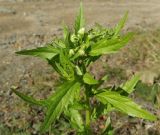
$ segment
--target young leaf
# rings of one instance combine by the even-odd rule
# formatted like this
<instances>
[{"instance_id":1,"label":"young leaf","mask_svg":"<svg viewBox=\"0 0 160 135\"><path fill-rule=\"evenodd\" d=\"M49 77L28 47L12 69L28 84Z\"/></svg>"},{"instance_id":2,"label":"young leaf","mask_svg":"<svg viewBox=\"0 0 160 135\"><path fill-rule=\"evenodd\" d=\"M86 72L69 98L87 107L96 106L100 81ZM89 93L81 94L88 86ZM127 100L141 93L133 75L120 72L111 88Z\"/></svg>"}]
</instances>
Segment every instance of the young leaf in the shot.
<instances>
[{"instance_id":1,"label":"young leaf","mask_svg":"<svg viewBox=\"0 0 160 135\"><path fill-rule=\"evenodd\" d=\"M111 119L112 118L108 117L105 123L105 126L102 132L102 135L107 135L105 134L109 135L113 135L114 134L112 125L111 124Z\"/></svg>"},{"instance_id":2,"label":"young leaf","mask_svg":"<svg viewBox=\"0 0 160 135\"><path fill-rule=\"evenodd\" d=\"M98 81L94 79L92 75L88 73L84 73L86 74L83 76L83 80L86 84L95 85L93 84L98 84Z\"/></svg>"},{"instance_id":3,"label":"young leaf","mask_svg":"<svg viewBox=\"0 0 160 135\"><path fill-rule=\"evenodd\" d=\"M136 75L135 75L129 80L124 84L121 86L122 89L126 91L126 92L130 94L130 93L134 91L134 88L138 82L140 78L140 75L138 74Z\"/></svg>"},{"instance_id":4,"label":"young leaf","mask_svg":"<svg viewBox=\"0 0 160 135\"><path fill-rule=\"evenodd\" d=\"M24 94L17 91L13 89L12 90L13 92L22 99L27 102L33 105L44 106L48 106L47 102L44 100L37 100L31 97L24 95Z\"/></svg>"},{"instance_id":5,"label":"young leaf","mask_svg":"<svg viewBox=\"0 0 160 135\"><path fill-rule=\"evenodd\" d=\"M77 34L79 30L83 27L84 27L85 19L84 20L83 10L83 6L81 2L80 7L80 8L78 16L76 18L75 23L75 27L74 25L75 29L75 33Z\"/></svg>"},{"instance_id":6,"label":"young leaf","mask_svg":"<svg viewBox=\"0 0 160 135\"><path fill-rule=\"evenodd\" d=\"M77 102L79 101L74 101L74 103L75 104L71 105L71 109L72 108L75 110L83 110L88 109L88 106L86 105L87 104L81 101Z\"/></svg>"},{"instance_id":7,"label":"young leaf","mask_svg":"<svg viewBox=\"0 0 160 135\"><path fill-rule=\"evenodd\" d=\"M65 42L61 39L55 39L54 44L59 48L64 48L62 49L66 48Z\"/></svg>"},{"instance_id":8,"label":"young leaf","mask_svg":"<svg viewBox=\"0 0 160 135\"><path fill-rule=\"evenodd\" d=\"M128 12L126 12L124 16L120 21L118 24L115 28L115 30L114 37L118 35L120 32L122 28L123 28L128 16Z\"/></svg>"},{"instance_id":9,"label":"young leaf","mask_svg":"<svg viewBox=\"0 0 160 135\"><path fill-rule=\"evenodd\" d=\"M69 29L67 25L65 24L63 24L63 38L66 39L69 32Z\"/></svg>"},{"instance_id":10,"label":"young leaf","mask_svg":"<svg viewBox=\"0 0 160 135\"><path fill-rule=\"evenodd\" d=\"M108 40L104 39L98 42L91 47L91 50L89 54L92 56L96 56L104 54L108 54L117 52L118 50L125 46L128 42L133 36L133 34L132 33L128 33L128 34L122 37L122 39L112 39Z\"/></svg>"},{"instance_id":11,"label":"young leaf","mask_svg":"<svg viewBox=\"0 0 160 135\"><path fill-rule=\"evenodd\" d=\"M50 105L48 110L47 111L46 117L41 127L41 132L43 132L47 130L51 124L51 123L55 122L55 121L61 114L64 110L68 106L71 101L72 103L75 97L75 95L79 94L80 87L80 83L73 81L71 82L67 82L62 85L61 86L57 91L48 101L50 101Z\"/></svg>"},{"instance_id":12,"label":"young leaf","mask_svg":"<svg viewBox=\"0 0 160 135\"><path fill-rule=\"evenodd\" d=\"M70 117L70 122L73 128L77 130L79 132L83 132L84 130L84 126L82 117L78 110L75 110L75 109L71 107L72 108L67 109L65 114L69 117Z\"/></svg>"},{"instance_id":13,"label":"young leaf","mask_svg":"<svg viewBox=\"0 0 160 135\"><path fill-rule=\"evenodd\" d=\"M29 50L23 50L15 53L17 54L26 55L30 55L43 58L46 59L51 59L52 58L59 53L59 50L51 45L49 45L45 47L39 47L35 49Z\"/></svg>"},{"instance_id":14,"label":"young leaf","mask_svg":"<svg viewBox=\"0 0 160 135\"><path fill-rule=\"evenodd\" d=\"M83 75L82 71L81 70L78 66L75 66L75 67L77 74L81 76L82 75Z\"/></svg>"},{"instance_id":15,"label":"young leaf","mask_svg":"<svg viewBox=\"0 0 160 135\"><path fill-rule=\"evenodd\" d=\"M64 39L65 47L69 49L74 47L73 43L70 41L70 36L71 34L69 29L68 26L64 25L63 32Z\"/></svg>"},{"instance_id":16,"label":"young leaf","mask_svg":"<svg viewBox=\"0 0 160 135\"><path fill-rule=\"evenodd\" d=\"M62 75L60 76L62 76L67 79L68 78L69 80L69 75L68 74L59 63L55 62L56 68L58 73Z\"/></svg>"},{"instance_id":17,"label":"young leaf","mask_svg":"<svg viewBox=\"0 0 160 135\"><path fill-rule=\"evenodd\" d=\"M131 116L135 117L139 117L145 119L152 120L156 120L156 116L153 115L146 111L142 109L141 108L141 107L132 101L130 99L115 92L107 91L101 93L96 95L97 99L104 104L110 103L112 105L117 109Z\"/></svg>"},{"instance_id":18,"label":"young leaf","mask_svg":"<svg viewBox=\"0 0 160 135\"><path fill-rule=\"evenodd\" d=\"M62 51L60 51L59 60L59 61L63 68L64 72L66 72L67 76L64 76L68 79L66 80L73 80L74 78L74 71L72 62L69 60L68 55L68 54Z\"/></svg>"}]
</instances>

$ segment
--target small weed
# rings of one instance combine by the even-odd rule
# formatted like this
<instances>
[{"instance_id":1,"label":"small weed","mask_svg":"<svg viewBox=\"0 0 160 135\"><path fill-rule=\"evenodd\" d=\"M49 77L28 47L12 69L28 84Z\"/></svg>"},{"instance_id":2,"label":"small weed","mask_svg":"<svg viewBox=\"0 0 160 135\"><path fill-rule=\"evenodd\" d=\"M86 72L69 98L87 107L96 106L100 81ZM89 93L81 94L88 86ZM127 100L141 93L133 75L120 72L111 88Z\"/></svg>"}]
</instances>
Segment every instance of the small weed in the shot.
<instances>
[{"instance_id":1,"label":"small weed","mask_svg":"<svg viewBox=\"0 0 160 135\"><path fill-rule=\"evenodd\" d=\"M137 117L150 120L156 120L156 116L155 116L144 110L137 104L132 101L128 96L129 94L133 92L136 85L140 77L138 74L134 75L130 80L123 84L117 87L101 87L106 79L108 79L106 75L99 79L95 79L95 78L88 69L89 64L90 65L100 58L102 55L116 53L123 47L132 39L133 35L132 33L122 34L120 33L122 29L127 18L128 13L125 14L116 27L112 28L106 28L98 24L90 30L86 30L84 26L85 20L83 14L83 8L81 4L79 13L75 21L74 30L69 29L65 24L64 29L63 38L58 38L44 47L42 47L30 50L24 50L17 52L17 54L28 55L39 57L46 60L54 69L60 76L60 83L53 94L46 99L42 100L38 100L17 91L18 90L13 89L13 92L25 101L31 104L41 106L46 109L46 116L39 130L43 133L49 130L52 130L51 125L55 123L60 117L63 113L70 123L71 127L80 135L92 135L91 123L98 119L103 115L107 115L107 119L105 124L101 126L101 134L113 134L112 128L109 115L108 115L110 111L117 110L128 115L133 117Z\"/></svg>"}]
</instances>

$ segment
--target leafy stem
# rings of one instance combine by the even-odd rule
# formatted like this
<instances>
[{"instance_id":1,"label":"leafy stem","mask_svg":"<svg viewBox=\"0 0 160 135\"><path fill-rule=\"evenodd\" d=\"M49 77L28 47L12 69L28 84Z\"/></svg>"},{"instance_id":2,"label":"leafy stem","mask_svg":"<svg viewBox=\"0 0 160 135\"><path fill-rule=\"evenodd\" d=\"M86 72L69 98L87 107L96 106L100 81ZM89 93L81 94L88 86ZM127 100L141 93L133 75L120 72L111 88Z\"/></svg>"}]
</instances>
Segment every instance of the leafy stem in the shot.
<instances>
[{"instance_id":1,"label":"leafy stem","mask_svg":"<svg viewBox=\"0 0 160 135\"><path fill-rule=\"evenodd\" d=\"M72 128L82 135L86 134L91 135L92 134L91 123L92 125L91 117L93 114L95 119L98 119L100 115L107 115L106 110L108 111L117 110L128 115L133 117L137 117L149 120L156 120L156 116L153 115L143 109L137 104L132 101L128 96L129 94L133 92L136 85L140 78L140 75L136 74L129 80L125 83L120 85L119 87L99 88L104 82L108 78L105 76L97 81L87 68L87 67L101 57L102 55L115 53L127 44L133 36L133 33L121 34L120 32L123 27L125 22L127 18L128 13L125 14L116 27L112 28L107 28L102 26L98 24L90 30L85 30L84 24L83 7L81 2L79 13L75 21L74 29L72 32L66 25L64 28L63 39L61 38L57 39L44 47L39 47L35 49L27 50L23 50L15 53L19 54L35 56L47 60L54 70L59 74L62 79L59 86L54 93L46 99L42 100L38 100L24 94L14 89L12 89L15 94L25 101L33 105L38 105L46 108L46 116L40 130L43 133L49 130L49 127L63 114L69 118L69 121ZM108 120L102 132L108 134L110 129L107 128L107 125L110 125L110 120ZM93 95L96 100L97 105L91 106L91 102L93 99ZM81 112L85 109L85 122L83 119ZM106 106L109 104L110 108ZM80 91L85 90L82 92Z\"/></svg>"}]
</instances>

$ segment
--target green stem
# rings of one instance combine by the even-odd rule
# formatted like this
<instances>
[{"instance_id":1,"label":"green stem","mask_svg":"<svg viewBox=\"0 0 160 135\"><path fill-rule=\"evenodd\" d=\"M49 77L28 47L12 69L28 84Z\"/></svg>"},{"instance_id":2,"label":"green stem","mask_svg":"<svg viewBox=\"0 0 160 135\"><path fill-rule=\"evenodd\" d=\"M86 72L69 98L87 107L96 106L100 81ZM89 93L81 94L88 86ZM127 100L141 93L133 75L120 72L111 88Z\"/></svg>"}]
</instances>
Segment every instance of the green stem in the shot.
<instances>
[{"instance_id":1,"label":"green stem","mask_svg":"<svg viewBox=\"0 0 160 135\"><path fill-rule=\"evenodd\" d=\"M52 133L52 127L50 125L49 130L49 135L53 134Z\"/></svg>"},{"instance_id":2,"label":"green stem","mask_svg":"<svg viewBox=\"0 0 160 135\"><path fill-rule=\"evenodd\" d=\"M91 123L91 111L89 97L89 92L88 94L89 90L86 86L86 92L85 90L86 98L86 103L88 107L88 109L86 111L86 129L87 135L90 135L91 133L90 125Z\"/></svg>"},{"instance_id":3,"label":"green stem","mask_svg":"<svg viewBox=\"0 0 160 135\"><path fill-rule=\"evenodd\" d=\"M86 127L89 128L90 128L90 109L86 110ZM88 100L87 102L87 103L89 107Z\"/></svg>"}]
</instances>

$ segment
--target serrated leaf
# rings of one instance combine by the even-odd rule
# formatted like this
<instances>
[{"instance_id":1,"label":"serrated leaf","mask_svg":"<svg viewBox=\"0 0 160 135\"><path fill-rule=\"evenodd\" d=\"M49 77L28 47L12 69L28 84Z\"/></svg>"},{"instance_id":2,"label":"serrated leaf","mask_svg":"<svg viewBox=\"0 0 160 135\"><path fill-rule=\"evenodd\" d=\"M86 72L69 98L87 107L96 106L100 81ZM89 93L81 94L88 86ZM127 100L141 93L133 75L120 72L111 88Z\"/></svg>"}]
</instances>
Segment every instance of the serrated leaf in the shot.
<instances>
[{"instance_id":1,"label":"serrated leaf","mask_svg":"<svg viewBox=\"0 0 160 135\"><path fill-rule=\"evenodd\" d=\"M64 25L63 29L64 41L66 48L68 48L69 49L74 47L73 43L70 41L70 34L71 36L70 31L68 27L69 26Z\"/></svg>"},{"instance_id":2,"label":"serrated leaf","mask_svg":"<svg viewBox=\"0 0 160 135\"><path fill-rule=\"evenodd\" d=\"M104 39L94 44L91 48L91 50L89 54L92 56L96 56L104 54L116 53L117 51L126 45L133 36L133 33L128 33L128 34L124 36L120 39L109 39L111 40Z\"/></svg>"},{"instance_id":3,"label":"serrated leaf","mask_svg":"<svg viewBox=\"0 0 160 135\"><path fill-rule=\"evenodd\" d=\"M75 33L77 34L78 31L83 27L84 27L85 19L84 20L83 10L83 6L81 2L80 6L79 13L77 17L76 16L75 24L74 28L75 26Z\"/></svg>"},{"instance_id":4,"label":"serrated leaf","mask_svg":"<svg viewBox=\"0 0 160 135\"><path fill-rule=\"evenodd\" d=\"M78 110L75 109L71 107L70 109L69 107L68 111L67 109L65 114L69 117L70 117L70 123L75 130L76 128L76 131L81 132L85 131L84 130L84 126L82 117Z\"/></svg>"},{"instance_id":5,"label":"serrated leaf","mask_svg":"<svg viewBox=\"0 0 160 135\"><path fill-rule=\"evenodd\" d=\"M63 84L63 85L59 87L56 93L51 97L50 96L49 102L50 100L50 106L48 110L47 111L46 117L41 127L41 132L45 132L49 127L51 124L55 122L55 121L61 114L68 105L72 102L73 102L73 101L75 97L75 95L79 94L80 88L80 83L73 81L71 82L67 82Z\"/></svg>"},{"instance_id":6,"label":"serrated leaf","mask_svg":"<svg viewBox=\"0 0 160 135\"><path fill-rule=\"evenodd\" d=\"M142 109L141 108L140 106L135 103L130 99L115 92L107 91L101 93L96 95L96 96L100 102L102 102L104 104L110 103L112 105L117 109L122 112L134 117L137 117L150 120L156 120L156 116L153 115L149 113L149 112Z\"/></svg>"},{"instance_id":7,"label":"serrated leaf","mask_svg":"<svg viewBox=\"0 0 160 135\"><path fill-rule=\"evenodd\" d=\"M54 44L59 48L64 48L62 49L66 48L66 46L64 42L65 41L63 41L60 39L55 39Z\"/></svg>"},{"instance_id":8,"label":"serrated leaf","mask_svg":"<svg viewBox=\"0 0 160 135\"><path fill-rule=\"evenodd\" d=\"M39 47L35 49L27 50L23 50L15 53L17 54L26 55L30 55L43 58L46 59L51 59L52 58L59 53L59 50L56 48L55 48L51 45L44 47Z\"/></svg>"},{"instance_id":9,"label":"serrated leaf","mask_svg":"<svg viewBox=\"0 0 160 135\"><path fill-rule=\"evenodd\" d=\"M63 37L65 40L69 32L69 30L68 26L64 24L63 27Z\"/></svg>"},{"instance_id":10,"label":"serrated leaf","mask_svg":"<svg viewBox=\"0 0 160 135\"><path fill-rule=\"evenodd\" d=\"M67 80L73 80L74 78L74 72L73 65L69 59L68 56L69 55L64 53L66 52L60 51L59 60L59 61L61 65L61 69L62 67L61 71L64 71L61 73L65 78L66 76ZM58 64L57 62L56 66Z\"/></svg>"},{"instance_id":11,"label":"serrated leaf","mask_svg":"<svg viewBox=\"0 0 160 135\"><path fill-rule=\"evenodd\" d=\"M59 74L61 74L64 78L68 78L68 74L67 73L62 67L59 63L55 62L56 67Z\"/></svg>"},{"instance_id":12,"label":"serrated leaf","mask_svg":"<svg viewBox=\"0 0 160 135\"><path fill-rule=\"evenodd\" d=\"M74 103L71 107L76 110L83 110L88 109L88 105L87 107L86 103L82 102L77 102L79 101L75 102Z\"/></svg>"},{"instance_id":13,"label":"serrated leaf","mask_svg":"<svg viewBox=\"0 0 160 135\"><path fill-rule=\"evenodd\" d=\"M128 12L125 13L125 14L116 27L115 26L115 31L114 36L117 36L120 32L122 28L123 28L126 21L128 17Z\"/></svg>"},{"instance_id":14,"label":"serrated leaf","mask_svg":"<svg viewBox=\"0 0 160 135\"><path fill-rule=\"evenodd\" d=\"M22 99L27 102L33 105L44 106L48 106L47 102L44 100L37 100L32 97L26 95L22 93L17 91L17 90L12 89L13 92Z\"/></svg>"},{"instance_id":15,"label":"serrated leaf","mask_svg":"<svg viewBox=\"0 0 160 135\"><path fill-rule=\"evenodd\" d=\"M136 74L138 75L135 75L129 80L124 84L121 86L122 89L126 91L126 92L130 94L130 93L134 91L134 88L138 82L140 78L140 74Z\"/></svg>"},{"instance_id":16,"label":"serrated leaf","mask_svg":"<svg viewBox=\"0 0 160 135\"><path fill-rule=\"evenodd\" d=\"M87 73L85 73L85 75L83 76L83 80L86 84L95 85L93 84L98 84L98 81L94 79L94 78L91 74Z\"/></svg>"}]
</instances>

